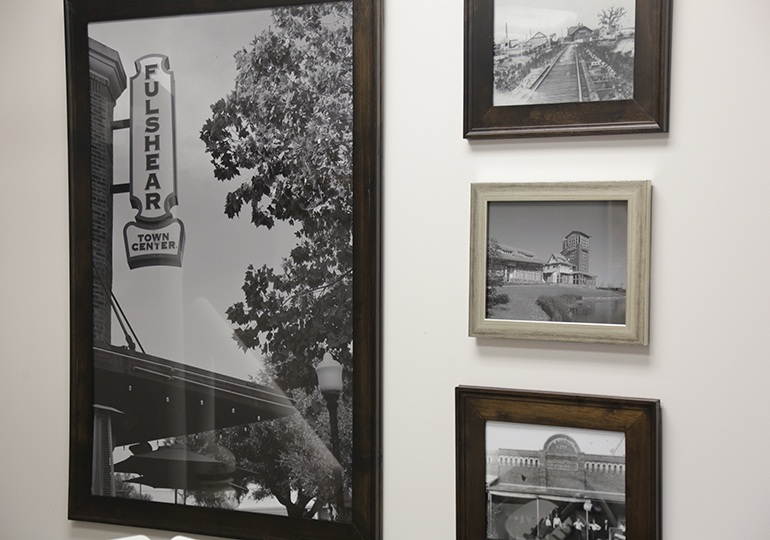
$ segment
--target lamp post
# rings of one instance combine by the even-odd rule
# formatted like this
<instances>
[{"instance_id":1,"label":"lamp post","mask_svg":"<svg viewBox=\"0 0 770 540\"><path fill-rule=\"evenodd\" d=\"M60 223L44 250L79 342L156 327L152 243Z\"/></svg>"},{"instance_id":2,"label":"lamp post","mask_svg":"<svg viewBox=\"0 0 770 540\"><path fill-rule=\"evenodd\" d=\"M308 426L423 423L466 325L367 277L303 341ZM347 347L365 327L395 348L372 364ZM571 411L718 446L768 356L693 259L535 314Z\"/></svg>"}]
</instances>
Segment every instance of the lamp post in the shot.
<instances>
[{"instance_id":1,"label":"lamp post","mask_svg":"<svg viewBox=\"0 0 770 540\"><path fill-rule=\"evenodd\" d=\"M590 540L590 530L591 530L589 522L589 512L592 508L592 503L590 500L586 500L583 506L584 509L586 513L586 528L585 526L586 534L586 540Z\"/></svg>"},{"instance_id":2,"label":"lamp post","mask_svg":"<svg viewBox=\"0 0 770 540\"><path fill-rule=\"evenodd\" d=\"M342 365L334 359L330 353L326 352L322 360L316 367L316 372L320 390L326 402L329 411L332 452L337 462L335 469L335 495L337 510L337 519L340 519L343 502L342 468L339 444L338 413L338 400L342 390Z\"/></svg>"}]
</instances>

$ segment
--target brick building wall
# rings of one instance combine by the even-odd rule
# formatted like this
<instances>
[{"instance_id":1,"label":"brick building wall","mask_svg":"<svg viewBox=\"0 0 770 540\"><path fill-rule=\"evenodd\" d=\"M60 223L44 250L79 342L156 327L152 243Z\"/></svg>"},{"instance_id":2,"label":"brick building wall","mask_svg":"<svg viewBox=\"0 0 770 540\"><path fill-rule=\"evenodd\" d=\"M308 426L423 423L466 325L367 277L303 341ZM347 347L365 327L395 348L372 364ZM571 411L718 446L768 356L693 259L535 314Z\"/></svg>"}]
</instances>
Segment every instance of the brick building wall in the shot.
<instances>
[{"instance_id":1,"label":"brick building wall","mask_svg":"<svg viewBox=\"0 0 770 540\"><path fill-rule=\"evenodd\" d=\"M612 493L625 497L625 482L626 470L624 457L588 454L582 453L572 439L563 435L558 435L551 438L542 450L527 450L501 449L487 456L487 476L497 478L496 488L524 493L545 490L562 490L589 493L593 492Z\"/></svg>"},{"instance_id":2,"label":"brick building wall","mask_svg":"<svg viewBox=\"0 0 770 540\"><path fill-rule=\"evenodd\" d=\"M93 271L92 281L93 301L93 332L94 342L109 344L111 340L111 307L113 235L113 142L112 125L115 103L126 87L126 76L117 52L94 40L89 40L91 137L91 192L92 214L92 249Z\"/></svg>"}]
</instances>

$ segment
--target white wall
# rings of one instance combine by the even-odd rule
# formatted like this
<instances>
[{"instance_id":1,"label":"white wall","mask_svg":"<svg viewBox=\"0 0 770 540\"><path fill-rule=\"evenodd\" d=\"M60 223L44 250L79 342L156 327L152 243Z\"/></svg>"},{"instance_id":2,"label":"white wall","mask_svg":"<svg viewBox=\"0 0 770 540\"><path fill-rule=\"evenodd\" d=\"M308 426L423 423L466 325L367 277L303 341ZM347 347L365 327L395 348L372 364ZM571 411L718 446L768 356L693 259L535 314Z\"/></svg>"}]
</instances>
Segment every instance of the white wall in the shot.
<instances>
[{"instance_id":1,"label":"white wall","mask_svg":"<svg viewBox=\"0 0 770 540\"><path fill-rule=\"evenodd\" d=\"M385 32L384 343L384 540L447 539L455 536L454 386L464 384L661 398L663 407L663 535L668 539L759 538L770 474L767 387L770 366L767 344L770 298L768 244L770 184L767 34L770 4L764 0L739 0L729 3L675 0L670 135L513 140L470 144L462 139L463 2L459 0L386 0ZM168 540L174 533L68 522L66 518L68 469L68 240L66 112L62 7L60 0L4 0L0 6L0 202L2 263L0 273L0 539L110 540L133 534ZM652 263L651 345L647 348L474 340L467 337L469 186L474 181L608 180L652 179L654 188Z\"/></svg>"}]
</instances>

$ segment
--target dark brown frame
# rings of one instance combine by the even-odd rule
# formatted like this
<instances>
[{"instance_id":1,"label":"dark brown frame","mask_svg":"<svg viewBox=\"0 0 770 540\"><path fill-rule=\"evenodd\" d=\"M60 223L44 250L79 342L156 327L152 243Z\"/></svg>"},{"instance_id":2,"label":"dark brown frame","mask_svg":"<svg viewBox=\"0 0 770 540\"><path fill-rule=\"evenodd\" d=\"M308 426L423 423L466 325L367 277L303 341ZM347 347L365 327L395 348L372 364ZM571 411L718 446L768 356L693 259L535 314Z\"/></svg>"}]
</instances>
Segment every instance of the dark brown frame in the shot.
<instances>
[{"instance_id":1,"label":"dark brown frame","mask_svg":"<svg viewBox=\"0 0 770 540\"><path fill-rule=\"evenodd\" d=\"M486 538L485 475L485 429L487 421L508 422L624 432L626 437L626 511L628 537L634 540L660 540L660 449L660 401L652 399L626 398L460 386L455 389L456 426L457 540L480 540Z\"/></svg>"},{"instance_id":2,"label":"dark brown frame","mask_svg":"<svg viewBox=\"0 0 770 540\"><path fill-rule=\"evenodd\" d=\"M72 519L244 539L378 540L382 536L381 404L380 327L381 297L380 187L381 179L381 48L382 0L349 0L353 3L354 73L353 235L354 239L353 330L354 350L353 401L353 505L351 522L333 522L98 496L91 495L94 373L91 236L91 139L89 93L88 22L258 9L286 5L317 3L321 0L111 0L64 0L69 128L70 227L71 367L69 500L68 517Z\"/></svg>"},{"instance_id":3,"label":"dark brown frame","mask_svg":"<svg viewBox=\"0 0 770 540\"><path fill-rule=\"evenodd\" d=\"M671 0L636 0L636 37L633 100L535 105L493 106L493 34L494 0L465 0L465 52L464 115L463 134L466 139L485 139L548 136L668 132L671 13Z\"/></svg>"}]
</instances>

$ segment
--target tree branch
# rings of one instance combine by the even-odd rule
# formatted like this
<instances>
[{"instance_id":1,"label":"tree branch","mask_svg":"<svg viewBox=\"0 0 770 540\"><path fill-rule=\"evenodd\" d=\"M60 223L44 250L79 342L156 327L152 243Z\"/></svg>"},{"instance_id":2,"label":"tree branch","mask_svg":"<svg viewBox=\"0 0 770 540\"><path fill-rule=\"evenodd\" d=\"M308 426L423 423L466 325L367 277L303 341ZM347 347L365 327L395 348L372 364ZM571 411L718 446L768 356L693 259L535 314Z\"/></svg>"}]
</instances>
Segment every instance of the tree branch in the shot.
<instances>
[{"instance_id":1,"label":"tree branch","mask_svg":"<svg viewBox=\"0 0 770 540\"><path fill-rule=\"evenodd\" d=\"M335 280L315 288L304 291L299 292L284 299L280 306L286 305L286 303L295 298L312 293L314 293L330 287L342 281L348 275L352 274L353 270L351 269L342 274Z\"/></svg>"}]
</instances>

